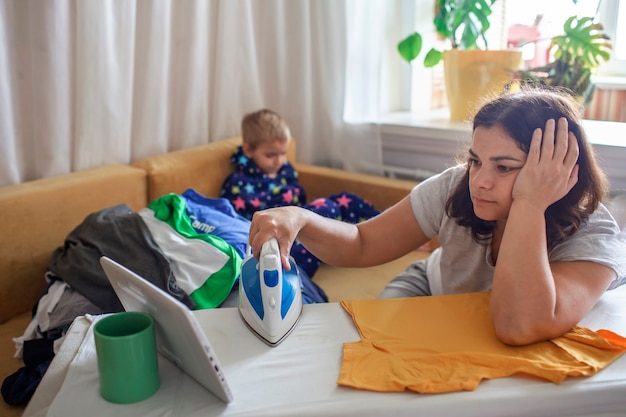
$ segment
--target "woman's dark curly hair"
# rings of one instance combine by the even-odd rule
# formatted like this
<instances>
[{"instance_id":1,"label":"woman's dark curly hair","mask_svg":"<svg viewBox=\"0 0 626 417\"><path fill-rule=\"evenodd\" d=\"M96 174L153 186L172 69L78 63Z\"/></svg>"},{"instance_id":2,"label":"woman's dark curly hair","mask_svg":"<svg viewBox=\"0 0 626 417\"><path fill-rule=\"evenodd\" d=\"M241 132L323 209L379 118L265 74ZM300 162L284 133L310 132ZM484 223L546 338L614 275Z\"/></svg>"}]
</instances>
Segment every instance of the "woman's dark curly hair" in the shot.
<instances>
[{"instance_id":1,"label":"woman's dark curly hair","mask_svg":"<svg viewBox=\"0 0 626 417\"><path fill-rule=\"evenodd\" d=\"M551 205L545 213L548 248L550 249L580 228L590 214L594 212L608 191L608 183L605 175L599 167L581 124L581 110L577 102L568 94L552 90L538 89L523 89L522 91L503 95L485 104L474 117L472 132L481 126L488 128L499 126L514 140L522 151L528 153L533 132L537 128L544 129L547 120L565 117L568 122L569 129L576 137L579 148L578 162L579 166L578 181L566 196ZM472 235L475 241L486 243L493 233L495 222L482 220L475 215L469 189L469 163L464 176L446 203L446 213L460 225L471 228Z\"/></svg>"}]
</instances>

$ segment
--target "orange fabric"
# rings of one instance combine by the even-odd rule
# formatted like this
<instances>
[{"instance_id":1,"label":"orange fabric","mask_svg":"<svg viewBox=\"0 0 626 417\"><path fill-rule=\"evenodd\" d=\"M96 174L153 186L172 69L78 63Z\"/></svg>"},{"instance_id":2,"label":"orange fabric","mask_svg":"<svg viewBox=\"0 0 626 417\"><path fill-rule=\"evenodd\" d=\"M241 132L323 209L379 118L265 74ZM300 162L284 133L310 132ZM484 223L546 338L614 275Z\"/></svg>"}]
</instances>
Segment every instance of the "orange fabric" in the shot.
<instances>
[{"instance_id":1,"label":"orange fabric","mask_svg":"<svg viewBox=\"0 0 626 417\"><path fill-rule=\"evenodd\" d=\"M500 378L518 374L532 375L558 384L569 376L589 376L606 367L626 350L626 339L614 333L606 331L597 332L578 326L559 338L526 346L516 347L505 345L497 339L488 313L489 293L470 293L438 296L374 300L342 301L341 305L351 316L361 336L361 341L344 344L342 365L338 381L339 385L382 392L410 390L422 393L439 393L475 389L482 379Z\"/></svg>"},{"instance_id":2,"label":"orange fabric","mask_svg":"<svg viewBox=\"0 0 626 417\"><path fill-rule=\"evenodd\" d=\"M615 345L617 348L621 348L622 350L626 350L626 338L623 337L609 330L603 329L596 331L601 337Z\"/></svg>"}]
</instances>

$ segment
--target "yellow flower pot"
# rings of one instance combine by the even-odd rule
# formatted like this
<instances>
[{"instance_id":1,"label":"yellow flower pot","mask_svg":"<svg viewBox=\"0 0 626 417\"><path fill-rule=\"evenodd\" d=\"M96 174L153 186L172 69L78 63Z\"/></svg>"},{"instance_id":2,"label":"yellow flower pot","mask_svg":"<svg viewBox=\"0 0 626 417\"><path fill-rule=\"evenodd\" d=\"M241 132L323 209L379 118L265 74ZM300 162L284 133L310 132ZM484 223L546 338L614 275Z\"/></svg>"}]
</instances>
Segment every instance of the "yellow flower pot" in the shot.
<instances>
[{"instance_id":1,"label":"yellow flower pot","mask_svg":"<svg viewBox=\"0 0 626 417\"><path fill-rule=\"evenodd\" d=\"M514 71L520 69L522 62L522 51L510 50L469 50L469 51L453 49L453 50L444 51L443 56L446 94L450 111L451 120L470 120L484 102L502 93L505 86L512 78Z\"/></svg>"}]
</instances>

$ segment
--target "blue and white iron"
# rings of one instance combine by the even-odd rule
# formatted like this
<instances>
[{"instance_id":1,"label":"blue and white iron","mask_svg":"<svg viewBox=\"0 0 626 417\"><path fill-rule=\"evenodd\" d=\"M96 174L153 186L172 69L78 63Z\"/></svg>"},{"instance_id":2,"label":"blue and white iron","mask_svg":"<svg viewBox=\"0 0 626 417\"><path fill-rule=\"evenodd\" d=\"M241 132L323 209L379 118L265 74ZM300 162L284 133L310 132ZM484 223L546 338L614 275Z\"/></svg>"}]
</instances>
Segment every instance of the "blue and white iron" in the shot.
<instances>
[{"instance_id":1,"label":"blue and white iron","mask_svg":"<svg viewBox=\"0 0 626 417\"><path fill-rule=\"evenodd\" d=\"M271 239L262 246L258 262L251 253L243 260L239 288L239 296L238 307L243 320L252 332L269 345L273 347L281 343L291 332L295 327L301 315L302 307L301 283L296 264L290 259L291 270L285 271L282 266L278 243L276 239Z\"/></svg>"}]
</instances>

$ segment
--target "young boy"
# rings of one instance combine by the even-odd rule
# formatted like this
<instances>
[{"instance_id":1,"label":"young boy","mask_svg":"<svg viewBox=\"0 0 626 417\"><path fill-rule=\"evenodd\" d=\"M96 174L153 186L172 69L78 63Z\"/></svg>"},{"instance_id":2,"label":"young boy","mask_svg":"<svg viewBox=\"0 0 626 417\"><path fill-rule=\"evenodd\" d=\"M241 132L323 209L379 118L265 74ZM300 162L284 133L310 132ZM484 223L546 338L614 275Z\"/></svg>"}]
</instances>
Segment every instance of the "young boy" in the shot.
<instances>
[{"instance_id":1,"label":"young boy","mask_svg":"<svg viewBox=\"0 0 626 417\"><path fill-rule=\"evenodd\" d=\"M351 223L358 223L379 214L370 203L355 195L346 192L315 200L307 205L305 192L298 180L298 173L286 158L291 138L289 126L283 118L275 112L267 109L262 109L244 116L241 123L243 142L231 159L236 171L226 179L222 187L221 196L229 200L238 214L250 219L257 210L285 206L301 206L323 216ZM299 244L295 244L291 252L297 264L312 277L319 265L319 261Z\"/></svg>"}]
</instances>

